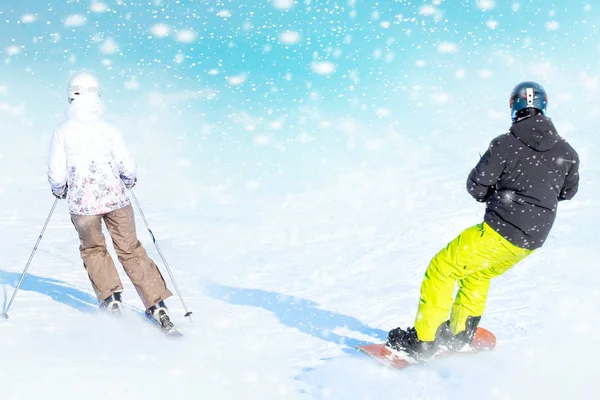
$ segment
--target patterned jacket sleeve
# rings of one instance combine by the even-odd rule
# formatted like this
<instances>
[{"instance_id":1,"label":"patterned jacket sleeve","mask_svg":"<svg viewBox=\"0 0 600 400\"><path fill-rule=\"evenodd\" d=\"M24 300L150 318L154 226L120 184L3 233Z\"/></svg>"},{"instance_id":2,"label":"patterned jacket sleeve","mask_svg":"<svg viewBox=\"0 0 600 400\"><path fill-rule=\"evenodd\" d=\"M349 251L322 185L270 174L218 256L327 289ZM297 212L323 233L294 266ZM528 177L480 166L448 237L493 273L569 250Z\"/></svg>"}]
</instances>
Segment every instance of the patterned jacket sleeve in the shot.
<instances>
[{"instance_id":1,"label":"patterned jacket sleeve","mask_svg":"<svg viewBox=\"0 0 600 400\"><path fill-rule=\"evenodd\" d=\"M59 195L63 194L67 186L67 160L64 139L64 133L60 128L55 130L52 138L49 155L48 164L48 170L47 174L51 187L53 193Z\"/></svg>"},{"instance_id":2,"label":"patterned jacket sleeve","mask_svg":"<svg viewBox=\"0 0 600 400\"><path fill-rule=\"evenodd\" d=\"M506 158L502 155L506 154L501 149L502 142L500 138L496 138L490 144L487 150L480 159L476 166L472 170L469 175L466 184L467 190L474 199L479 202L486 202L490 196L494 193L496 184L506 165Z\"/></svg>"},{"instance_id":3,"label":"patterned jacket sleeve","mask_svg":"<svg viewBox=\"0 0 600 400\"><path fill-rule=\"evenodd\" d=\"M133 184L136 179L136 165L130 152L119 129L115 128L114 131L114 139L112 153L113 160L117 163L121 180L127 185Z\"/></svg>"}]
</instances>

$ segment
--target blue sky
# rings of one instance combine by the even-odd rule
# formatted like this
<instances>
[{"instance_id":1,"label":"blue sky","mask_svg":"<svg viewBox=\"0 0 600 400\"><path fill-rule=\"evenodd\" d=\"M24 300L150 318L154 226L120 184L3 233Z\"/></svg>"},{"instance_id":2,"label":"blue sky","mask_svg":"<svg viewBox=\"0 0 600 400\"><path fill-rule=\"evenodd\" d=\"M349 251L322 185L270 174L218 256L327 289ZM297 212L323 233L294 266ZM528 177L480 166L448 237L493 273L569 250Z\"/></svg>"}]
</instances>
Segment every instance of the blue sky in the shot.
<instances>
[{"instance_id":1,"label":"blue sky","mask_svg":"<svg viewBox=\"0 0 600 400\"><path fill-rule=\"evenodd\" d=\"M300 102L314 102L315 98L327 101L327 106L337 111L364 106L372 113L372 108L388 104L397 91L403 91L415 84L431 84L446 89L456 80L456 70L463 68L466 73L479 68L495 69L490 53L502 52L517 59L550 60L560 66L597 52L595 36L599 13L589 2L567 1L503 2L499 1L423 2L394 1L377 3L360 1L226 1L222 2L184 1L177 2L77 1L51 2L34 0L1 6L3 23L0 27L3 55L16 50L20 53L7 57L9 70L27 68L46 83L49 76L63 77L80 68L92 69L106 79L107 92L123 90L126 81L143 89L194 91L209 88L219 92L218 98L231 106L241 106L250 111L262 112L271 107L280 110L295 109ZM330 74L318 74L311 68L318 62L323 71L335 68Z\"/></svg>"},{"instance_id":2,"label":"blue sky","mask_svg":"<svg viewBox=\"0 0 600 400\"><path fill-rule=\"evenodd\" d=\"M394 160L399 150L388 146L389 134L403 134L415 143L436 147L436 135L451 134L468 143L475 115L481 136L477 149L492 135L504 131L509 125L508 93L520 80L539 80L550 93L549 114L558 116L574 105L573 98L595 97L599 42L596 37L600 8L589 1L351 1L113 1L28 1L4 2L0 7L0 58L4 61L0 85L12 104L24 103L29 111L37 110L35 122L44 126L60 119L65 105L64 88L71 73L84 69L96 72L104 85L104 97L125 125L156 114L161 117L151 123L152 129L172 138L180 147L178 155L195 166L211 157L216 179L224 179L220 171L257 174L277 180L279 186L303 175L351 169L353 165ZM582 96L579 88L591 92Z\"/></svg>"}]
</instances>

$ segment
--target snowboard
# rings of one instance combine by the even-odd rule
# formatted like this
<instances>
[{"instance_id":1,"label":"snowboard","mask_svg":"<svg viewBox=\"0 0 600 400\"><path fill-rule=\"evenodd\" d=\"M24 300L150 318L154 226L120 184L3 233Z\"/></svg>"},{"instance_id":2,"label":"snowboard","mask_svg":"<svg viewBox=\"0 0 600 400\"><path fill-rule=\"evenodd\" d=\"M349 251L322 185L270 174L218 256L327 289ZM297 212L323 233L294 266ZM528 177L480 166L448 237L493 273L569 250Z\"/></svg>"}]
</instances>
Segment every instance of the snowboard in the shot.
<instances>
[{"instance_id":1,"label":"snowboard","mask_svg":"<svg viewBox=\"0 0 600 400\"><path fill-rule=\"evenodd\" d=\"M419 361L414 359L406 354L394 350L386 346L385 343L381 343L356 346L357 349L390 368L400 370L415 365L421 365L430 361L447 357L458 354L468 354L494 350L496 343L496 338L494 334L484 328L479 327L474 336L471 345L460 351L452 351L445 349L439 350L431 359L424 361Z\"/></svg>"}]
</instances>

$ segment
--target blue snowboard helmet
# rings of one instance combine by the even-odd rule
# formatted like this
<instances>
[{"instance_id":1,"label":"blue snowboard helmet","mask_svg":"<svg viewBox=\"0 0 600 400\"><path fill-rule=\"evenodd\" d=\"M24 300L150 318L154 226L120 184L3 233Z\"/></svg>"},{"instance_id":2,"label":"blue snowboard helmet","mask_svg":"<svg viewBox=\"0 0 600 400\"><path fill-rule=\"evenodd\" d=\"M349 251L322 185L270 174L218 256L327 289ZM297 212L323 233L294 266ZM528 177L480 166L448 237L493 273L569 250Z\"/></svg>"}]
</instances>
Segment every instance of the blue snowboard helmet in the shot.
<instances>
[{"instance_id":1,"label":"blue snowboard helmet","mask_svg":"<svg viewBox=\"0 0 600 400\"><path fill-rule=\"evenodd\" d=\"M520 110L527 110L529 111L538 110L545 116L548 102L548 97L544 88L538 83L530 81L520 83L513 88L510 98L511 118L514 123L520 115L527 114Z\"/></svg>"}]
</instances>

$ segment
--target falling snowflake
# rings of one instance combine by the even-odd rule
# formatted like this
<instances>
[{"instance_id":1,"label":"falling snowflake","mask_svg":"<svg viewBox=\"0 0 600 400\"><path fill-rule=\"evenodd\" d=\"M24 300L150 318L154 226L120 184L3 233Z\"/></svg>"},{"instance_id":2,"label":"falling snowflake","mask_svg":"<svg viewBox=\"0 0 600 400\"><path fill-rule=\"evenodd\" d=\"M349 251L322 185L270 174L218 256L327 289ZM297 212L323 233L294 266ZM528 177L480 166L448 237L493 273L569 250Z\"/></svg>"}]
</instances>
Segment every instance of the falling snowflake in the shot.
<instances>
[{"instance_id":1,"label":"falling snowflake","mask_svg":"<svg viewBox=\"0 0 600 400\"><path fill-rule=\"evenodd\" d=\"M294 6L296 2L295 0L272 0L272 4L275 8L282 9L288 9Z\"/></svg>"},{"instance_id":2,"label":"falling snowflake","mask_svg":"<svg viewBox=\"0 0 600 400\"><path fill-rule=\"evenodd\" d=\"M6 48L6 53L10 56L18 54L21 52L21 48L18 46L13 45Z\"/></svg>"},{"instance_id":3,"label":"falling snowflake","mask_svg":"<svg viewBox=\"0 0 600 400\"><path fill-rule=\"evenodd\" d=\"M100 47L100 51L105 54L111 54L116 53L119 49L117 42L116 42L111 38L109 38L104 41Z\"/></svg>"},{"instance_id":4,"label":"falling snowflake","mask_svg":"<svg viewBox=\"0 0 600 400\"><path fill-rule=\"evenodd\" d=\"M457 52L458 48L458 47L455 43L447 42L443 42L438 45L438 52L443 53L452 53Z\"/></svg>"},{"instance_id":5,"label":"falling snowflake","mask_svg":"<svg viewBox=\"0 0 600 400\"><path fill-rule=\"evenodd\" d=\"M189 29L184 29L186 30L177 31L176 36L177 41L184 43L190 43L194 41L196 39L197 35L193 30Z\"/></svg>"},{"instance_id":6,"label":"falling snowflake","mask_svg":"<svg viewBox=\"0 0 600 400\"><path fill-rule=\"evenodd\" d=\"M156 24L151 27L150 32L151 32L153 36L161 38L168 36L170 34L171 30L170 26L166 24Z\"/></svg>"},{"instance_id":7,"label":"falling snowflake","mask_svg":"<svg viewBox=\"0 0 600 400\"><path fill-rule=\"evenodd\" d=\"M490 20L486 22L486 26L491 29L494 30L497 28L498 24L499 23L495 20Z\"/></svg>"},{"instance_id":8,"label":"falling snowflake","mask_svg":"<svg viewBox=\"0 0 600 400\"><path fill-rule=\"evenodd\" d=\"M299 42L301 38L300 34L298 32L292 31L285 31L280 34L279 38L282 43L289 44L294 44Z\"/></svg>"},{"instance_id":9,"label":"falling snowflake","mask_svg":"<svg viewBox=\"0 0 600 400\"><path fill-rule=\"evenodd\" d=\"M109 10L109 8L106 3L95 1L93 1L90 7L90 10L95 13L101 13L105 12Z\"/></svg>"},{"instance_id":10,"label":"falling snowflake","mask_svg":"<svg viewBox=\"0 0 600 400\"><path fill-rule=\"evenodd\" d=\"M246 80L247 79L245 74L239 74L241 75L232 76L227 79L228 83L235 86L243 84Z\"/></svg>"},{"instance_id":11,"label":"falling snowflake","mask_svg":"<svg viewBox=\"0 0 600 400\"><path fill-rule=\"evenodd\" d=\"M79 14L72 14L67 17L64 22L64 26L67 27L78 27L82 26L86 23L87 19L83 16Z\"/></svg>"},{"instance_id":12,"label":"falling snowflake","mask_svg":"<svg viewBox=\"0 0 600 400\"><path fill-rule=\"evenodd\" d=\"M336 66L332 63L327 61L324 61L320 62L314 62L312 65L312 71L318 74L326 75L330 74L336 70Z\"/></svg>"},{"instance_id":13,"label":"falling snowflake","mask_svg":"<svg viewBox=\"0 0 600 400\"><path fill-rule=\"evenodd\" d=\"M485 11L490 10L494 8L496 4L494 0L478 0L477 3L477 7L480 9Z\"/></svg>"},{"instance_id":14,"label":"falling snowflake","mask_svg":"<svg viewBox=\"0 0 600 400\"><path fill-rule=\"evenodd\" d=\"M438 12L436 7L432 5L424 5L420 8L419 13L422 15L428 16L432 16L436 14Z\"/></svg>"},{"instance_id":15,"label":"falling snowflake","mask_svg":"<svg viewBox=\"0 0 600 400\"><path fill-rule=\"evenodd\" d=\"M36 17L32 14L26 14L21 17L21 22L26 23L32 23L36 21Z\"/></svg>"}]
</instances>

